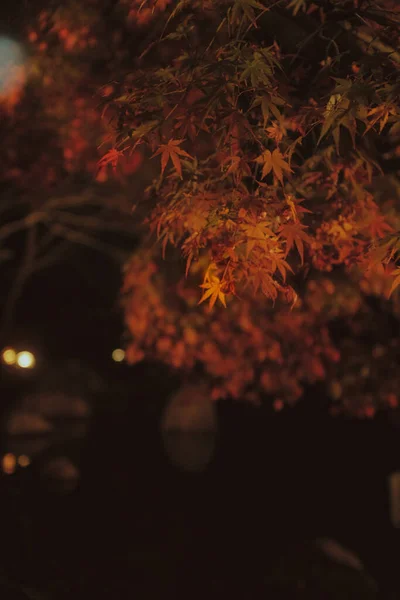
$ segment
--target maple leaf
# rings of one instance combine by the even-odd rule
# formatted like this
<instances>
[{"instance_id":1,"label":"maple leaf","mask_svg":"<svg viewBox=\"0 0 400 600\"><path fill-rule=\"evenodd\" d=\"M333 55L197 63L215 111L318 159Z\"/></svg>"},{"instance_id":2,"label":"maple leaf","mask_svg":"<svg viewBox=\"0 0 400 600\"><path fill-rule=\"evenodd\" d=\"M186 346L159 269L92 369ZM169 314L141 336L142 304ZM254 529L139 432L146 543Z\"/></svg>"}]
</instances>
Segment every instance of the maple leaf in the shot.
<instances>
[{"instance_id":1,"label":"maple leaf","mask_svg":"<svg viewBox=\"0 0 400 600\"><path fill-rule=\"evenodd\" d=\"M338 125L338 120L343 117L348 109L349 105L348 99L343 97L340 93L333 93L330 97L325 109L324 114L324 118L320 135L317 144L318 146L324 137L333 127Z\"/></svg>"},{"instance_id":2,"label":"maple leaf","mask_svg":"<svg viewBox=\"0 0 400 600\"><path fill-rule=\"evenodd\" d=\"M297 145L301 145L303 139L302 135L297 138L287 147L286 152L287 157L289 166L291 165L292 156L296 149Z\"/></svg>"},{"instance_id":3,"label":"maple leaf","mask_svg":"<svg viewBox=\"0 0 400 600\"><path fill-rule=\"evenodd\" d=\"M115 172L117 166L119 157L124 155L125 148L121 150L117 150L116 148L111 148L98 162L97 164L100 169L104 168L107 164L110 164Z\"/></svg>"},{"instance_id":4,"label":"maple leaf","mask_svg":"<svg viewBox=\"0 0 400 600\"><path fill-rule=\"evenodd\" d=\"M212 276L209 282L204 283L199 286L206 290L203 294L198 304L200 304L209 298L210 302L209 306L211 309L214 305L217 299L222 303L226 309L225 293L221 290L222 286L220 279L216 276Z\"/></svg>"},{"instance_id":5,"label":"maple leaf","mask_svg":"<svg viewBox=\"0 0 400 600\"><path fill-rule=\"evenodd\" d=\"M280 252L271 252L270 258L271 262L271 273L274 274L277 269L278 269L284 282L286 279L286 271L289 270L292 274L293 271L289 264L284 259L284 254Z\"/></svg>"},{"instance_id":6,"label":"maple leaf","mask_svg":"<svg viewBox=\"0 0 400 600\"><path fill-rule=\"evenodd\" d=\"M176 117L176 122L173 128L179 130L179 133L184 136L188 135L192 142L196 139L197 131L196 124L197 120L195 115L188 115L185 113Z\"/></svg>"},{"instance_id":7,"label":"maple leaf","mask_svg":"<svg viewBox=\"0 0 400 600\"><path fill-rule=\"evenodd\" d=\"M285 135L287 135L287 131L282 121L278 122L279 121L273 121L271 125L272 126L267 127L266 130L267 136L278 144L280 143Z\"/></svg>"},{"instance_id":8,"label":"maple leaf","mask_svg":"<svg viewBox=\"0 0 400 600\"><path fill-rule=\"evenodd\" d=\"M274 302L276 299L278 294L277 285L276 283L270 275L265 269L259 269L250 277L253 287L253 293L256 294L260 288L265 296L269 298Z\"/></svg>"},{"instance_id":9,"label":"maple leaf","mask_svg":"<svg viewBox=\"0 0 400 600\"><path fill-rule=\"evenodd\" d=\"M263 86L271 86L271 78L273 74L273 67L277 61L269 59L272 57L268 57L257 51L253 53L253 59L245 62L245 68L240 77L239 81L244 81L250 79L251 85L254 89Z\"/></svg>"},{"instance_id":10,"label":"maple leaf","mask_svg":"<svg viewBox=\"0 0 400 600\"><path fill-rule=\"evenodd\" d=\"M298 199L294 198L291 194L286 196L286 201L289 206L292 217L295 222L299 222L299 214L304 213L311 213L313 212L299 205L305 200L303 199Z\"/></svg>"},{"instance_id":11,"label":"maple leaf","mask_svg":"<svg viewBox=\"0 0 400 600\"><path fill-rule=\"evenodd\" d=\"M222 177L223 180L229 176L227 175L233 175L235 181L239 184L240 180L245 176L251 176L251 171L249 166L243 158L239 156L227 156L221 163L221 167L225 166L226 164L230 162L230 165Z\"/></svg>"},{"instance_id":12,"label":"maple leaf","mask_svg":"<svg viewBox=\"0 0 400 600\"><path fill-rule=\"evenodd\" d=\"M274 235L270 228L270 224L265 221L257 221L257 217L253 216L251 217L247 217L248 223L242 225L242 229L244 230L245 234L248 239L246 249L246 256L248 257L250 253L253 249L257 242L264 242L267 237Z\"/></svg>"},{"instance_id":13,"label":"maple leaf","mask_svg":"<svg viewBox=\"0 0 400 600\"><path fill-rule=\"evenodd\" d=\"M265 128L270 116L271 112L275 118L278 122L281 120L282 116L277 106L282 106L287 105L286 101L278 95L272 94L266 94L262 96L257 96L252 103L251 107L261 106L261 108L263 119L263 127Z\"/></svg>"},{"instance_id":14,"label":"maple leaf","mask_svg":"<svg viewBox=\"0 0 400 600\"><path fill-rule=\"evenodd\" d=\"M367 259L367 268L372 268L378 263L387 262L391 261L395 253L396 238L393 237L383 243L381 243L377 246L372 246L369 251Z\"/></svg>"},{"instance_id":15,"label":"maple leaf","mask_svg":"<svg viewBox=\"0 0 400 600\"><path fill-rule=\"evenodd\" d=\"M364 136L379 120L379 133L381 133L388 121L389 115L396 115L396 108L390 106L383 104L385 105L380 105L372 109L368 112L367 117L368 118L372 117L364 133Z\"/></svg>"},{"instance_id":16,"label":"maple leaf","mask_svg":"<svg viewBox=\"0 0 400 600\"><path fill-rule=\"evenodd\" d=\"M283 172L291 173L292 171L288 163L284 160L283 156L279 150L275 149L272 153L268 150L264 151L262 155L258 156L255 160L256 163L264 165L263 168L261 178L264 179L272 170L273 173L283 186Z\"/></svg>"},{"instance_id":17,"label":"maple leaf","mask_svg":"<svg viewBox=\"0 0 400 600\"><path fill-rule=\"evenodd\" d=\"M151 158L161 154L161 173L162 175L170 158L177 172L182 180L182 171L180 159L179 157L182 156L187 157L193 159L188 153L178 146L185 140L181 139L176 140L169 140L167 144L161 144L158 150L153 154Z\"/></svg>"},{"instance_id":18,"label":"maple leaf","mask_svg":"<svg viewBox=\"0 0 400 600\"><path fill-rule=\"evenodd\" d=\"M281 226L279 236L285 238L286 242L285 254L285 258L295 244L301 259L301 265L304 261L304 242L310 243L310 238L306 232L304 231L307 227L298 222L294 223L288 223Z\"/></svg>"},{"instance_id":19,"label":"maple leaf","mask_svg":"<svg viewBox=\"0 0 400 600\"><path fill-rule=\"evenodd\" d=\"M181 247L183 254L186 258L186 264L185 275L187 278L193 259L198 259L199 249L204 245L198 232L196 231L187 238Z\"/></svg>"},{"instance_id":20,"label":"maple leaf","mask_svg":"<svg viewBox=\"0 0 400 600\"><path fill-rule=\"evenodd\" d=\"M256 8L260 10L265 10L264 6L255 0L235 0L232 8L228 12L230 23L234 24L236 20L240 18L241 11L245 15L250 22L256 27L255 14L253 8Z\"/></svg>"},{"instance_id":21,"label":"maple leaf","mask_svg":"<svg viewBox=\"0 0 400 600\"><path fill-rule=\"evenodd\" d=\"M198 303L199 304L210 298L209 308L211 309L214 305L217 299L221 302L222 305L226 308L225 294L222 290L224 284L219 277L212 273L216 266L213 262L208 268L205 275L203 284L199 286L205 290L201 298Z\"/></svg>"}]
</instances>

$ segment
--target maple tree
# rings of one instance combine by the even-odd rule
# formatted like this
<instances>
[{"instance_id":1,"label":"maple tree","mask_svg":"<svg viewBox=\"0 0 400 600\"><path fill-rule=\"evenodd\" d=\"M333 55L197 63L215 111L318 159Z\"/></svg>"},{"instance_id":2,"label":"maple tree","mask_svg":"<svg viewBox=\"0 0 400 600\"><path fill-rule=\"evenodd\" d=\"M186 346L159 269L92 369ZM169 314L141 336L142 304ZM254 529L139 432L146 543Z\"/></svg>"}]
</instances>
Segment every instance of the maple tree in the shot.
<instances>
[{"instance_id":1,"label":"maple tree","mask_svg":"<svg viewBox=\"0 0 400 600\"><path fill-rule=\"evenodd\" d=\"M27 32L39 64L54 68L43 92L45 119L57 120L58 168L74 173L84 168L99 185L122 179L130 202L132 182L144 175L148 184L124 218L130 228L143 222L140 246L125 265L122 301L127 331L127 361L154 358L184 372L198 371L214 398L233 397L256 402L270 397L277 411L301 398L305 385L323 381L332 400L332 409L371 418L379 408L398 406L396 363L400 276L399 147L400 136L399 67L399 10L396 2L352 0L164 0L116 0L105 17L98 2L92 0L80 12L72 1L54 15L42 11L37 27ZM69 66L64 81L50 58L50 44L56 44ZM57 104L67 80L74 83L70 98ZM44 160L54 180L61 178L47 152ZM104 68L97 72L89 58L95 51L102 59ZM6 170L9 178L19 176L10 153ZM20 112L23 101L17 101L14 110Z\"/></svg>"},{"instance_id":2,"label":"maple tree","mask_svg":"<svg viewBox=\"0 0 400 600\"><path fill-rule=\"evenodd\" d=\"M131 363L151 356L187 372L197 367L209 383L212 398L231 397L255 401L270 396L277 410L301 397L304 385L325 379L334 412L344 410L360 416L373 416L378 408L397 405L397 377L394 363L389 374L388 355L394 357L397 337L389 332L383 340L382 318L398 318L399 199L398 164L400 129L399 94L399 11L395 3L351 1L269 1L239 0L208 3L194 1L169 3L154 18L157 31L145 42L134 69L107 102L115 112L115 148L140 148L150 161L161 155L160 174L145 191L146 224L160 244L148 239L126 267L122 300L129 337L127 356ZM336 335L339 322L347 327L346 335ZM372 309L372 298L383 304L379 309ZM149 9L158 3L141 3Z\"/></svg>"}]
</instances>

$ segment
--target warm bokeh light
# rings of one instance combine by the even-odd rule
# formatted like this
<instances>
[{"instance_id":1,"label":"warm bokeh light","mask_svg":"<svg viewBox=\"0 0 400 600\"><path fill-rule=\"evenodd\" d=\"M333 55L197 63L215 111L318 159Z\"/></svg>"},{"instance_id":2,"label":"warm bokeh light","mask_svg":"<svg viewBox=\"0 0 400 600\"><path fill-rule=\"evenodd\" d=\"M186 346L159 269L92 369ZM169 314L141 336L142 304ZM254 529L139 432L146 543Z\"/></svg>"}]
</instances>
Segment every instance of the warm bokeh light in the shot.
<instances>
[{"instance_id":1,"label":"warm bokeh light","mask_svg":"<svg viewBox=\"0 0 400 600\"><path fill-rule=\"evenodd\" d=\"M116 362L121 362L124 360L125 356L125 352L123 349L117 348L112 353L112 359Z\"/></svg>"},{"instance_id":2,"label":"warm bokeh light","mask_svg":"<svg viewBox=\"0 0 400 600\"><path fill-rule=\"evenodd\" d=\"M3 456L2 461L2 468L3 472L7 474L11 474L14 473L16 466L16 458L14 454L8 453Z\"/></svg>"},{"instance_id":3,"label":"warm bokeh light","mask_svg":"<svg viewBox=\"0 0 400 600\"><path fill-rule=\"evenodd\" d=\"M27 351L22 351L17 354L16 361L18 366L22 368L33 368L35 365L35 358L34 356L31 352Z\"/></svg>"},{"instance_id":4,"label":"warm bokeh light","mask_svg":"<svg viewBox=\"0 0 400 600\"><path fill-rule=\"evenodd\" d=\"M21 455L18 459L18 463L20 467L25 467L29 466L30 462L31 462L29 457L25 455Z\"/></svg>"},{"instance_id":5,"label":"warm bokeh light","mask_svg":"<svg viewBox=\"0 0 400 600\"><path fill-rule=\"evenodd\" d=\"M2 359L4 363L8 365L12 365L15 364L17 355L14 349L12 348L7 348L3 350L2 355Z\"/></svg>"}]
</instances>

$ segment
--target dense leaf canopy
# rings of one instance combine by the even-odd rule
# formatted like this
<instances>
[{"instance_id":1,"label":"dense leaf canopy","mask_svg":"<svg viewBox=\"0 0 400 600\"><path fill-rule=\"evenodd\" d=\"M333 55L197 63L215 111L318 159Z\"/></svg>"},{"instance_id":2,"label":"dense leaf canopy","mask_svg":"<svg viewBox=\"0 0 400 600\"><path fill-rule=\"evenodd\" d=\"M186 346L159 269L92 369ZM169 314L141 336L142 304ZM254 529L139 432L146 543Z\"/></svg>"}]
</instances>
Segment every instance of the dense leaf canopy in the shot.
<instances>
[{"instance_id":1,"label":"dense leaf canopy","mask_svg":"<svg viewBox=\"0 0 400 600\"><path fill-rule=\"evenodd\" d=\"M28 83L42 101L43 120L57 137L47 137L47 148L35 160L15 154L11 142L3 147L3 176L14 182L25 172L24 184L29 188L41 173L46 184L84 172L101 184L116 178L125 185L124 199L133 205L133 215L125 214L125 223L133 229L142 222L141 245L125 266L122 303L127 331L127 360L156 359L184 372L195 372L208 383L213 398L231 397L256 402L270 397L277 411L301 398L305 385L324 381L334 410L372 418L378 408L397 407L398 373L400 210L400 58L399 39L400 13L396 2L352 0L121 0L104 4L89 0L83 6L69 1L62 10L41 12L37 24L26 32L32 46L34 68ZM2 105L19 126L8 133L22 141L31 115L18 93ZM149 183L143 193L131 192L135 177Z\"/></svg>"},{"instance_id":2,"label":"dense leaf canopy","mask_svg":"<svg viewBox=\"0 0 400 600\"><path fill-rule=\"evenodd\" d=\"M371 417L378 405L396 405L397 369L386 356L398 348L393 329L381 327L391 314L397 324L398 296L392 293L400 282L397 260L400 230L398 164L400 129L399 94L399 14L394 3L280 1L235 0L207 3L192 1L169 3L154 18L154 26L133 70L107 101L115 115L116 150L127 152L140 147L148 161L159 161L160 175L147 190L145 198L147 224L160 242L157 247L146 245L127 266L123 299L127 326L131 335L128 357L132 362L153 355L177 368L191 370L198 364L211 383L213 398L229 396L257 401L264 394L273 397L276 409L301 397L303 384L326 378L336 407Z\"/></svg>"}]
</instances>

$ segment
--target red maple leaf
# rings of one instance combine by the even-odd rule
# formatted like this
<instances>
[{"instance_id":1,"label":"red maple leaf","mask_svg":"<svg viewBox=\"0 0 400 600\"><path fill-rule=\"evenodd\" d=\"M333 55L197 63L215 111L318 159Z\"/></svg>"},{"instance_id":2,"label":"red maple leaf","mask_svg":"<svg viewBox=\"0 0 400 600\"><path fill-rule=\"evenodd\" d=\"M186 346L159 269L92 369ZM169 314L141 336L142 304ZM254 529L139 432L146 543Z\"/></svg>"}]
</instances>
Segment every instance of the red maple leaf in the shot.
<instances>
[{"instance_id":1,"label":"red maple leaf","mask_svg":"<svg viewBox=\"0 0 400 600\"><path fill-rule=\"evenodd\" d=\"M151 158L161 154L161 173L163 173L170 158L174 166L181 179L182 179L182 169L180 160L179 156L187 157L192 159L193 157L189 155L186 151L180 148L179 145L185 140L181 139L182 140L169 140L167 144L160 145L159 149L155 152Z\"/></svg>"}]
</instances>

